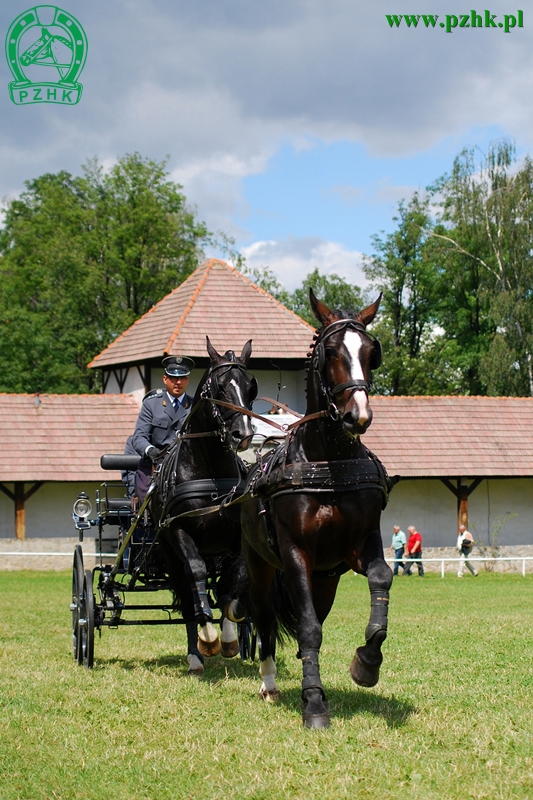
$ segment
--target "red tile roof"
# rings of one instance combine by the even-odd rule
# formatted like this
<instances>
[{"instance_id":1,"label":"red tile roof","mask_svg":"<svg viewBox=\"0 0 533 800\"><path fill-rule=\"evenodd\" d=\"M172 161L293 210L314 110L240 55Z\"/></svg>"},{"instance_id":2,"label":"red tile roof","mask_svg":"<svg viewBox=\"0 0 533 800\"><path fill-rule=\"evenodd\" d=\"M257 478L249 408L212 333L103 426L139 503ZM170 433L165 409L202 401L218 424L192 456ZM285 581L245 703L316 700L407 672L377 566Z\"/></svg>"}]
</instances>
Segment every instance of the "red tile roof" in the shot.
<instances>
[{"instance_id":1,"label":"red tile roof","mask_svg":"<svg viewBox=\"0 0 533 800\"><path fill-rule=\"evenodd\" d=\"M383 462L391 475L398 474L404 477L422 477L533 476L533 398L455 397L394 397L372 396L371 401L374 417L371 427L364 437L364 442ZM128 395L40 395L37 408L35 395L0 394L0 481L98 481L119 479L119 473L105 472L99 466L100 456L107 452L121 453L127 438L134 429L139 409L136 401Z\"/></svg>"},{"instance_id":2,"label":"red tile roof","mask_svg":"<svg viewBox=\"0 0 533 800\"><path fill-rule=\"evenodd\" d=\"M249 338L253 338L253 358L304 358L309 349L313 329L295 314L228 264L216 259L210 259L203 264L183 283L164 298L113 342L88 365L93 368L139 362L169 354L184 354L196 357L206 356L206 333L217 349L224 351L229 348L239 352Z\"/></svg>"},{"instance_id":3,"label":"red tile roof","mask_svg":"<svg viewBox=\"0 0 533 800\"><path fill-rule=\"evenodd\" d=\"M100 468L100 456L105 453L122 453L127 437L133 432L140 407L133 397L125 395L40 395L37 401L36 395L12 394L0 394L0 482L27 481L99 481L120 479L120 473L104 471Z\"/></svg>"},{"instance_id":4,"label":"red tile roof","mask_svg":"<svg viewBox=\"0 0 533 800\"><path fill-rule=\"evenodd\" d=\"M395 397L373 396L370 403L374 414L372 425L363 438L364 443L382 460L390 474L398 474L404 477L420 477L533 476L533 398L449 396L421 397Z\"/></svg>"}]
</instances>

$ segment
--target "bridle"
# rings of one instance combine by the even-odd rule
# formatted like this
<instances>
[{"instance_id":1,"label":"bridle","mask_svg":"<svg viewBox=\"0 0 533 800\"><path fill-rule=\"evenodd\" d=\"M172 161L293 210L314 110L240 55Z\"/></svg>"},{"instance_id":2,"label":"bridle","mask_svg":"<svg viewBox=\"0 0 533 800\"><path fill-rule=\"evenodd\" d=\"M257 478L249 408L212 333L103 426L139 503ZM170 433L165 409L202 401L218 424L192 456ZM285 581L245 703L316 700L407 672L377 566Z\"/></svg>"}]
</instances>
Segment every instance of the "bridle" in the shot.
<instances>
[{"instance_id":1,"label":"bridle","mask_svg":"<svg viewBox=\"0 0 533 800\"><path fill-rule=\"evenodd\" d=\"M235 416L246 410L232 404L219 400L218 396L220 392L220 378L233 369L238 369L248 376L251 383L249 398L251 403L257 397L258 389L256 378L248 372L247 367L237 361L225 361L219 364L210 366L207 376L200 393L200 398L193 408L188 416L187 423L187 428L190 420L201 404L206 401L210 403L213 417L217 422L218 430L193 433L186 432L178 434L178 438L183 439L199 438L217 436L224 442L228 439L228 423ZM225 407L225 411L219 410Z\"/></svg>"},{"instance_id":2,"label":"bridle","mask_svg":"<svg viewBox=\"0 0 533 800\"><path fill-rule=\"evenodd\" d=\"M349 389L356 391L363 391L368 395L373 382L362 379L355 379L337 384L331 388L324 379L324 368L326 361L326 345L331 336L341 331L351 330L363 334L371 340L373 347L369 364L370 370L376 369L381 365L382 352L381 345L378 339L367 331L364 325L357 320L345 317L330 324L319 333L313 350L311 368L318 374L321 389L328 405L328 410L332 419L338 419L339 415L338 409L335 403L336 397Z\"/></svg>"}]
</instances>

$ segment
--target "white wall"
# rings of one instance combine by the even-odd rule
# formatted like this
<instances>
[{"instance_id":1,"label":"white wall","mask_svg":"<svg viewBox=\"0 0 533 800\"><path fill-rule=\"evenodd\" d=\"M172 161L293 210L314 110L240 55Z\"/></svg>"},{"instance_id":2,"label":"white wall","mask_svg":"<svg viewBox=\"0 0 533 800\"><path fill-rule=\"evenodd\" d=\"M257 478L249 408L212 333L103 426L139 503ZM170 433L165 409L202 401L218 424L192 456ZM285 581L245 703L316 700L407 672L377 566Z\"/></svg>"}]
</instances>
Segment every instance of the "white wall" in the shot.
<instances>
[{"instance_id":1,"label":"white wall","mask_svg":"<svg viewBox=\"0 0 533 800\"><path fill-rule=\"evenodd\" d=\"M101 484L96 482L76 483L51 483L46 483L29 498L25 505L26 517L26 538L45 537L71 537L77 535L72 518L72 508L79 492L84 491L89 495L93 508L92 518L96 517L95 508L95 491ZM14 538L14 503L1 492L0 497L0 538ZM87 538L94 538L97 529L93 528L86 534ZM13 491L13 484L6 484L7 488ZM24 488L28 490L32 484L26 483ZM117 496L121 496L121 489L117 489Z\"/></svg>"},{"instance_id":2,"label":"white wall","mask_svg":"<svg viewBox=\"0 0 533 800\"><path fill-rule=\"evenodd\" d=\"M145 394L145 389L144 384L136 367L129 367L125 383L122 392L126 394L131 394L135 395L140 405ZM106 388L105 394L114 394L121 393L119 386L114 374L111 372Z\"/></svg>"},{"instance_id":3,"label":"white wall","mask_svg":"<svg viewBox=\"0 0 533 800\"><path fill-rule=\"evenodd\" d=\"M408 526L413 525L421 532L425 547L454 547L457 534L457 499L440 480L420 480L402 480L393 488L388 505L382 516L382 533L385 546L389 547L393 525L398 523L405 532ZM514 545L533 544L533 479L483 480L469 497L469 527L477 541L488 543L488 529L493 533L496 526L503 522L498 542L503 545Z\"/></svg>"},{"instance_id":4,"label":"white wall","mask_svg":"<svg viewBox=\"0 0 533 800\"><path fill-rule=\"evenodd\" d=\"M301 413L305 412L305 371L287 371L281 372L281 389L279 395L279 401ZM258 382L259 396L267 396L274 399L278 399L278 384L280 377L279 372L275 370L257 370L252 371ZM193 369L187 390L188 394L193 396L205 370ZM153 389L163 386L163 368L156 368L151 370L151 385ZM272 404L257 401L254 405L254 411L261 414L267 413Z\"/></svg>"}]
</instances>

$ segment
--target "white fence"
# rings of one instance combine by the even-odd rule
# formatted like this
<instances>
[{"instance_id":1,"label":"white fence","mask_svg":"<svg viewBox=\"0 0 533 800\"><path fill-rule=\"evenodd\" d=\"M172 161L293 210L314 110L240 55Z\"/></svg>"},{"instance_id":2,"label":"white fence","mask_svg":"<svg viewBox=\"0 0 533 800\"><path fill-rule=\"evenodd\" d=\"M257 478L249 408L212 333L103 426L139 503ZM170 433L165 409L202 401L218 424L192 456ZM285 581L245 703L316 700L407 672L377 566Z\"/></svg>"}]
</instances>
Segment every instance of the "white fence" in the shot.
<instances>
[{"instance_id":1,"label":"white fence","mask_svg":"<svg viewBox=\"0 0 533 800\"><path fill-rule=\"evenodd\" d=\"M521 562L521 573L524 578L526 574L526 562L533 561L533 556L496 557L490 556L471 556L467 558L469 562L489 562L492 564L497 564L501 562ZM433 563L440 563L440 569L441 577L445 578L445 563L464 562L464 558L458 557L427 558L422 557L422 564ZM400 559L385 559L390 564L397 562L402 563L408 563L413 567L417 565L417 560L405 557Z\"/></svg>"},{"instance_id":2,"label":"white fence","mask_svg":"<svg viewBox=\"0 0 533 800\"><path fill-rule=\"evenodd\" d=\"M24 557L28 558L39 557L56 557L65 559L65 568L69 567L68 560L73 560L73 550L56 552L52 551L31 551L0 551L0 558L9 557ZM522 577L526 577L526 566L528 562L533 562L533 556L500 556L496 557L488 556L472 556L467 559L471 562L480 562L489 563L494 565L512 562L516 562L520 564ZM440 564L440 574L443 579L445 576L445 563L459 563L462 559L459 557L449 557L427 558L422 557L422 563L425 565L429 563L433 563ZM116 557L116 553L101 553L84 551L84 556L91 559L99 560L100 556L114 560ZM414 559L404 558L400 559L385 559L390 565L397 561L400 563L409 563L413 568L418 562Z\"/></svg>"}]
</instances>

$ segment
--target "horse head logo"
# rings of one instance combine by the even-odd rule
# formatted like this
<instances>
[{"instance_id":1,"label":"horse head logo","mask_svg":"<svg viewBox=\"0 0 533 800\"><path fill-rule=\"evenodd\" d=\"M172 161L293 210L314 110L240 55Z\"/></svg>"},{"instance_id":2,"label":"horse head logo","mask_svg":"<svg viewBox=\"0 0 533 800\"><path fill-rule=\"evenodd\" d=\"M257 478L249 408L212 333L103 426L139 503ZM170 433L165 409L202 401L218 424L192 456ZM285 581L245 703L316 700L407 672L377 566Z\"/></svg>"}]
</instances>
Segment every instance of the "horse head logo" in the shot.
<instances>
[{"instance_id":1,"label":"horse head logo","mask_svg":"<svg viewBox=\"0 0 533 800\"><path fill-rule=\"evenodd\" d=\"M15 80L9 84L10 99L17 105L40 103L77 104L81 97L83 87L77 80L83 69L87 56L88 45L86 34L77 19L67 12L54 6L42 5L29 9L18 16L12 23L7 33L5 45L7 62Z\"/></svg>"}]
</instances>

